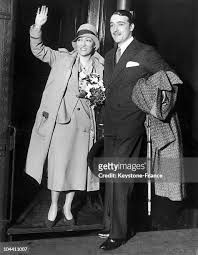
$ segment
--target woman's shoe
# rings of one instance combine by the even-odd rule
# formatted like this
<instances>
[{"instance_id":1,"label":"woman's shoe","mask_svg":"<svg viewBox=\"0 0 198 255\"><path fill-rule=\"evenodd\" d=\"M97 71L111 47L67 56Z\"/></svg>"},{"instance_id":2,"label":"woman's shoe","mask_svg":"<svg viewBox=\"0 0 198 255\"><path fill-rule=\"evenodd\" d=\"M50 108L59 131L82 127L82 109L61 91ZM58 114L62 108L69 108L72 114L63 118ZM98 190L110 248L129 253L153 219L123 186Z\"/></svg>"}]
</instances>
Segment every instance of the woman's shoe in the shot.
<instances>
[{"instance_id":1,"label":"woman's shoe","mask_svg":"<svg viewBox=\"0 0 198 255\"><path fill-rule=\"evenodd\" d=\"M69 220L65 217L64 218L64 223L69 226L71 226L75 225L75 223L74 218L73 218Z\"/></svg>"},{"instance_id":2,"label":"woman's shoe","mask_svg":"<svg viewBox=\"0 0 198 255\"><path fill-rule=\"evenodd\" d=\"M54 221L52 221L47 218L45 220L45 225L47 228L51 228L55 226L56 222L56 218Z\"/></svg>"},{"instance_id":3,"label":"woman's shoe","mask_svg":"<svg viewBox=\"0 0 198 255\"><path fill-rule=\"evenodd\" d=\"M63 216L65 225L70 226L71 226L75 225L75 221L74 218L73 218L69 220L67 219L64 213L64 210L63 212Z\"/></svg>"},{"instance_id":4,"label":"woman's shoe","mask_svg":"<svg viewBox=\"0 0 198 255\"><path fill-rule=\"evenodd\" d=\"M61 212L62 211L58 210L56 217L54 220L54 221L49 220L47 215L47 217L46 217L45 221L45 225L47 228L51 228L55 226L57 222L61 219Z\"/></svg>"}]
</instances>

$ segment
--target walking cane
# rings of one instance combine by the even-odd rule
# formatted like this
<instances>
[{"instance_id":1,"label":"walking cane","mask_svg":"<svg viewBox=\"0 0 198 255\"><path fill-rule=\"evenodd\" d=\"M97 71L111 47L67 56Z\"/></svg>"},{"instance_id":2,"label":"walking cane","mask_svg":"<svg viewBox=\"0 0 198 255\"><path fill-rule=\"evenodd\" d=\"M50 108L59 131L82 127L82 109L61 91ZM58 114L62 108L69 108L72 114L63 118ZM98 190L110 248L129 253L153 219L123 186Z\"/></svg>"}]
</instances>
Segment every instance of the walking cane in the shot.
<instances>
[{"instance_id":1,"label":"walking cane","mask_svg":"<svg viewBox=\"0 0 198 255\"><path fill-rule=\"evenodd\" d=\"M148 114L146 117L146 125L147 141L147 171L148 177L147 182L148 198L148 215L151 215L151 179L150 177L152 164L151 145L151 141L150 124L150 119Z\"/></svg>"}]
</instances>

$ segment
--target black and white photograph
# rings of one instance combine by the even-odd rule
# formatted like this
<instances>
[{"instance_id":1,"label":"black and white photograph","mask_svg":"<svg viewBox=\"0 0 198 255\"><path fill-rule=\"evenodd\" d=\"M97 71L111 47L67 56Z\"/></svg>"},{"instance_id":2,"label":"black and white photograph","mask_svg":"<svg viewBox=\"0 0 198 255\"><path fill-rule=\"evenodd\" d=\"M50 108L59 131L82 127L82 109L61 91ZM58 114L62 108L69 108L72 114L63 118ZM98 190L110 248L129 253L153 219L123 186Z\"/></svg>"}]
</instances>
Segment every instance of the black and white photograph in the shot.
<instances>
[{"instance_id":1,"label":"black and white photograph","mask_svg":"<svg viewBox=\"0 0 198 255\"><path fill-rule=\"evenodd\" d=\"M198 47L198 2L192 0L0 0L0 250L0 254L63 255L111 254L130 255L198 255Z\"/></svg>"}]
</instances>

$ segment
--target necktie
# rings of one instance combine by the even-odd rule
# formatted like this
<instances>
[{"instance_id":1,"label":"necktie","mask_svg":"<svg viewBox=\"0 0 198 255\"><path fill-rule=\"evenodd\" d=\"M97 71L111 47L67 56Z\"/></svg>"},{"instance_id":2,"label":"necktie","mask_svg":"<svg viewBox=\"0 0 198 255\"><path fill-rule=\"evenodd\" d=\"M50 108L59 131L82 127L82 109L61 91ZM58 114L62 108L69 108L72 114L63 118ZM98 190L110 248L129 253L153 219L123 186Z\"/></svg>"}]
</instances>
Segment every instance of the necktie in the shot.
<instances>
[{"instance_id":1,"label":"necktie","mask_svg":"<svg viewBox=\"0 0 198 255\"><path fill-rule=\"evenodd\" d=\"M121 56L121 49L122 48L118 47L116 53L116 64L117 64Z\"/></svg>"}]
</instances>

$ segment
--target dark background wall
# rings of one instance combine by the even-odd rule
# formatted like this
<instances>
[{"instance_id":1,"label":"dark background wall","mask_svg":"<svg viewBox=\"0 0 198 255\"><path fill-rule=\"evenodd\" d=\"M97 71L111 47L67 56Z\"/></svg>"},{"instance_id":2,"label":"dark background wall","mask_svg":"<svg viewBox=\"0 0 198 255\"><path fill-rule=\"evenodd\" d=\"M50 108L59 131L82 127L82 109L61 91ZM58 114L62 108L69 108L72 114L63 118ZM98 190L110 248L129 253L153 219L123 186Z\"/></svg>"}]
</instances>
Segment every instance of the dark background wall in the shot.
<instances>
[{"instance_id":1,"label":"dark background wall","mask_svg":"<svg viewBox=\"0 0 198 255\"><path fill-rule=\"evenodd\" d=\"M159 0L152 0L148 1L142 0L134 0L132 5L133 5L136 12L137 19L136 32L137 37L141 40L149 43L155 46L158 51L163 57L176 71L184 82L180 89L178 101L178 110L184 136L185 148L185 155L190 155L191 144L189 136L191 136L192 122L192 115L194 115L193 103L194 93L196 89L196 81L193 81L192 71L195 65L193 58L196 46L193 39L196 32L194 23L193 22L193 1L177 0L165 0L167 1Z\"/></svg>"}]
</instances>

